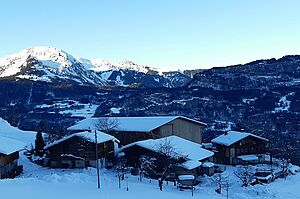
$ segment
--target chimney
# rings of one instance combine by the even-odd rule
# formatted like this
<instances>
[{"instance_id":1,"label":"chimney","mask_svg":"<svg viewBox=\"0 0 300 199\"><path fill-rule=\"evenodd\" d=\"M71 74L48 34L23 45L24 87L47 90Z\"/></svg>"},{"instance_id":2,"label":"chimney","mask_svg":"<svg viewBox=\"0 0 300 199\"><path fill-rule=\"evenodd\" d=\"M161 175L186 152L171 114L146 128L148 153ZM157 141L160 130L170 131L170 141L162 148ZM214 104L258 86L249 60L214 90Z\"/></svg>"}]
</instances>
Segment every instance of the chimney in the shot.
<instances>
[{"instance_id":1,"label":"chimney","mask_svg":"<svg viewBox=\"0 0 300 199\"><path fill-rule=\"evenodd\" d=\"M224 135L228 135L228 131L225 131Z\"/></svg>"}]
</instances>

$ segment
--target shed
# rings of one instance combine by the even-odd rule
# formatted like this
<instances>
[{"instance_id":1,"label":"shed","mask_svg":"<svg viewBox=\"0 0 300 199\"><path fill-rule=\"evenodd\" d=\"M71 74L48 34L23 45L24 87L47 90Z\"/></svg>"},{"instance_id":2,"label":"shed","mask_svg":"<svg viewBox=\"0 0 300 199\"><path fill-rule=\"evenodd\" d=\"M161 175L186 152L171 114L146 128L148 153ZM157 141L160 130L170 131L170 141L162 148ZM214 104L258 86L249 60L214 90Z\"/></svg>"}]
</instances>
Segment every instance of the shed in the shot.
<instances>
[{"instance_id":1,"label":"shed","mask_svg":"<svg viewBox=\"0 0 300 199\"><path fill-rule=\"evenodd\" d=\"M0 178L3 178L14 177L19 174L22 170L22 167L18 165L19 153L19 151L25 148L25 144L19 141L9 138L2 136L0 136Z\"/></svg>"},{"instance_id":2,"label":"shed","mask_svg":"<svg viewBox=\"0 0 300 199\"><path fill-rule=\"evenodd\" d=\"M111 165L114 161L115 156L119 141L114 137L99 131L93 132L86 131L86 132L75 133L64 137L56 141L45 146L45 150L47 150L48 166L52 167L73 168L83 168L89 166L96 167L96 142L97 144L98 158L102 160L102 163L106 166ZM97 141L95 138L95 133L97 137Z\"/></svg>"}]
</instances>

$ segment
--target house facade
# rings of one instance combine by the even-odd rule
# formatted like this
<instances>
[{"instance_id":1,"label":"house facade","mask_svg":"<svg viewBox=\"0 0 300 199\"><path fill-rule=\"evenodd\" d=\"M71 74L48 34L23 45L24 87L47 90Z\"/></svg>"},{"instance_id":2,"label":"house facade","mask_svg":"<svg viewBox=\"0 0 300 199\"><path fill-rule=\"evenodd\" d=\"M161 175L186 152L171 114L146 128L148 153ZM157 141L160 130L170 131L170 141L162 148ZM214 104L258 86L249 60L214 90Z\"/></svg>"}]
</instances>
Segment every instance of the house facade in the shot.
<instances>
[{"instance_id":1,"label":"house facade","mask_svg":"<svg viewBox=\"0 0 300 199\"><path fill-rule=\"evenodd\" d=\"M265 162L266 158L266 147L268 143L268 139L248 133L234 131L230 131L216 138L211 141L216 147L215 162L222 164L228 164L232 165L252 163L261 163Z\"/></svg>"},{"instance_id":2,"label":"house facade","mask_svg":"<svg viewBox=\"0 0 300 199\"><path fill-rule=\"evenodd\" d=\"M96 142L97 144L97 152L98 160L99 158L104 166L109 166L113 164L115 155L115 149L118 144L118 140L112 136L106 134L102 132L97 131L97 143L96 141L94 132L87 132L75 133L65 137L50 144L45 147L45 149L47 152L47 166L57 168L84 168L89 166L94 167L96 166Z\"/></svg>"},{"instance_id":3,"label":"house facade","mask_svg":"<svg viewBox=\"0 0 300 199\"><path fill-rule=\"evenodd\" d=\"M102 129L96 124L103 123L102 121L110 121L107 123L115 123L114 128L108 128L106 132L120 140L122 145L126 145L134 142L149 139L153 139L165 137L173 135L183 138L196 143L202 143L202 133L206 125L205 123L181 116L161 116L159 117L119 117L91 118L85 119L72 126L68 128L69 131L76 132L84 131L90 129Z\"/></svg>"},{"instance_id":4,"label":"house facade","mask_svg":"<svg viewBox=\"0 0 300 199\"><path fill-rule=\"evenodd\" d=\"M19 153L19 151L23 149L25 146L24 144L15 140L8 138L0 136L0 178L12 178L18 175L22 172L23 168L21 168L23 167L18 165Z\"/></svg>"}]
</instances>

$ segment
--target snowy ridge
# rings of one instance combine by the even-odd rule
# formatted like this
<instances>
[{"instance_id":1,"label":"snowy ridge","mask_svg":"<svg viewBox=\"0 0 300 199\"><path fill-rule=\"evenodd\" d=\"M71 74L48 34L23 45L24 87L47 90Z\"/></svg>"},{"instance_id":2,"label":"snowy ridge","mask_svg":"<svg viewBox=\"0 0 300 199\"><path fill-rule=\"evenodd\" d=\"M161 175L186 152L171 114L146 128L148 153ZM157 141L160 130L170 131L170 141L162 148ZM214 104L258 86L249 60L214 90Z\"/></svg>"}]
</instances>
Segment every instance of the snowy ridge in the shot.
<instances>
[{"instance_id":1,"label":"snowy ridge","mask_svg":"<svg viewBox=\"0 0 300 199\"><path fill-rule=\"evenodd\" d=\"M65 67L69 67L70 66L74 63L76 62L75 58L63 51L59 49L51 47L33 47L21 51L21 52L5 57L0 59L0 66L3 71L2 72L0 76L0 77L4 77L14 75L21 71L21 67L25 64L26 66L26 61L29 57L33 57L39 60L46 66L50 66L50 67L58 69L59 71L63 71Z\"/></svg>"},{"instance_id":2,"label":"snowy ridge","mask_svg":"<svg viewBox=\"0 0 300 199\"><path fill-rule=\"evenodd\" d=\"M4 77L15 76L20 79L27 79L35 81L43 81L50 82L58 79L62 81L71 80L80 84L85 84L106 85L106 82L102 78L90 71L85 68L78 60L71 55L62 50L52 47L33 47L24 50L18 53L0 59L0 77Z\"/></svg>"},{"instance_id":3,"label":"snowy ridge","mask_svg":"<svg viewBox=\"0 0 300 199\"><path fill-rule=\"evenodd\" d=\"M143 65L137 64L131 61L127 60L120 62L119 63L110 61L105 59L95 59L93 60L88 62L84 62L86 63L86 66L90 66L90 70L92 70L96 72L111 70L121 70L119 69L127 70L131 70L144 73L146 74L152 71L153 72L158 74L159 72L160 71L156 68ZM82 60L82 58L79 59Z\"/></svg>"},{"instance_id":4,"label":"snowy ridge","mask_svg":"<svg viewBox=\"0 0 300 199\"><path fill-rule=\"evenodd\" d=\"M60 81L64 82L69 81L80 84L90 84L98 86L107 86L105 85L119 86L142 85L146 87L175 87L184 85L192 79L181 73L176 73L166 76L156 68L138 64L128 60L125 60L119 63L103 59L97 59L91 60L83 58L76 58L63 50L53 47L40 46L42 47L34 47L25 49L18 53L16 53L0 59L0 78L7 77L13 77L17 79L28 79L32 81L42 81L47 82Z\"/></svg>"}]
</instances>

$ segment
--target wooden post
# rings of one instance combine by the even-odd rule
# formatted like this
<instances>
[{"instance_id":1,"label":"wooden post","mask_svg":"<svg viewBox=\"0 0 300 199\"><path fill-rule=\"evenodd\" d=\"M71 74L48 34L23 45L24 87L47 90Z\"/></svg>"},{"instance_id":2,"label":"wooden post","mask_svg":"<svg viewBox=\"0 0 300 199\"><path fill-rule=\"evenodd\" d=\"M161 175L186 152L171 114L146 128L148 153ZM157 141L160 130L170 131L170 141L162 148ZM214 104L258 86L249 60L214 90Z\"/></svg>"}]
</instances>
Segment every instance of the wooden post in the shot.
<instances>
[{"instance_id":1,"label":"wooden post","mask_svg":"<svg viewBox=\"0 0 300 199\"><path fill-rule=\"evenodd\" d=\"M96 150L95 148L96 156L96 162L97 176L97 181L98 189L100 189L100 182L99 167L98 154L98 150L97 143L98 145L97 140L97 133L95 129L95 140Z\"/></svg>"}]
</instances>

